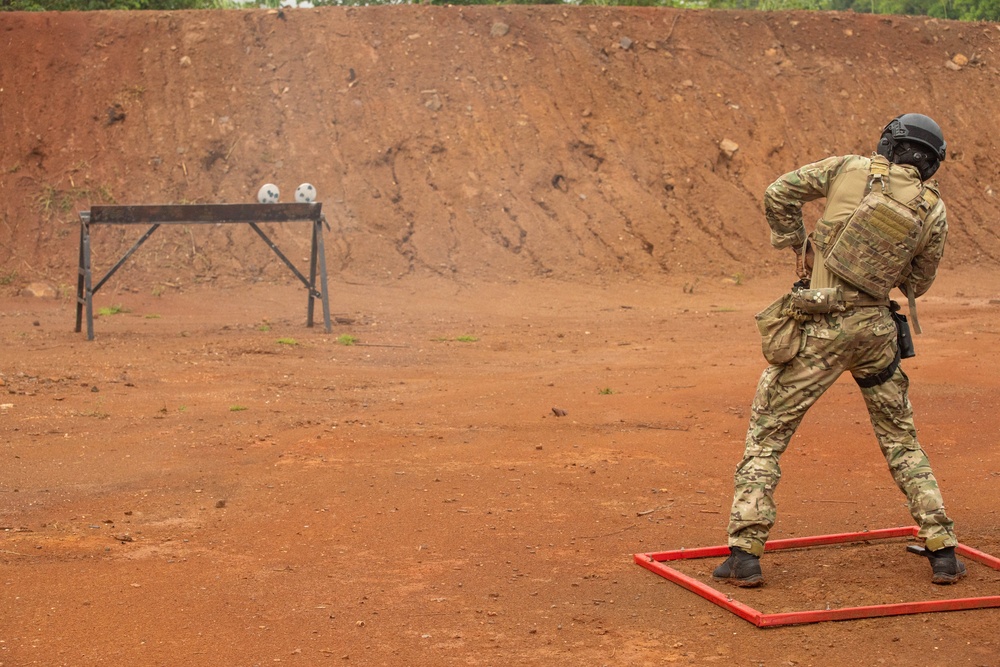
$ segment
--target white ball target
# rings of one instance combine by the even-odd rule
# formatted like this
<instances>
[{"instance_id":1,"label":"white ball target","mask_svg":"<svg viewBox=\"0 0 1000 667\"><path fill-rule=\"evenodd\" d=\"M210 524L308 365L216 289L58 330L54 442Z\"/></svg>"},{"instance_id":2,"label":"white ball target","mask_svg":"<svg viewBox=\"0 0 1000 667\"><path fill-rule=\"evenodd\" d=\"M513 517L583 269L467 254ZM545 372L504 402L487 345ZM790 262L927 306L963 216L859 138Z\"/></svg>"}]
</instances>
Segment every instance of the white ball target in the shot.
<instances>
[{"instance_id":1,"label":"white ball target","mask_svg":"<svg viewBox=\"0 0 1000 667\"><path fill-rule=\"evenodd\" d=\"M269 183L262 186L257 193L257 201L263 204L277 203L279 200L279 190L276 185Z\"/></svg>"},{"instance_id":2,"label":"white ball target","mask_svg":"<svg viewBox=\"0 0 1000 667\"><path fill-rule=\"evenodd\" d=\"M313 185L309 183L303 183L296 188L295 193L295 201L299 203L311 203L316 201L317 193Z\"/></svg>"}]
</instances>

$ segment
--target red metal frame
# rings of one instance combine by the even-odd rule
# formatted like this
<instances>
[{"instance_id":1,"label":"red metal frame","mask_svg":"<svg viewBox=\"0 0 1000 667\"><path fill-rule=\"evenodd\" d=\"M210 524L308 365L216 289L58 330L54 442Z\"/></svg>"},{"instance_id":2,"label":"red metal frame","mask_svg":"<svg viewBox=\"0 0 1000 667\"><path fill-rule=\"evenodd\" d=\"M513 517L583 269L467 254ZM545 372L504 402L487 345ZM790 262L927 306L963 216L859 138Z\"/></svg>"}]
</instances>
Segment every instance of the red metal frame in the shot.
<instances>
[{"instance_id":1,"label":"red metal frame","mask_svg":"<svg viewBox=\"0 0 1000 667\"><path fill-rule=\"evenodd\" d=\"M761 628L837 620L846 620L934 612L1000 607L1000 596L949 599L781 613L765 614L663 563L667 561L716 557L729 555L729 546L714 546L690 549L634 554L634 561L643 567L695 593ZM766 543L765 551L819 546L904 537L917 537L918 528L911 526L859 532L773 540ZM960 544L956 548L956 553L1000 572L1000 559Z\"/></svg>"}]
</instances>

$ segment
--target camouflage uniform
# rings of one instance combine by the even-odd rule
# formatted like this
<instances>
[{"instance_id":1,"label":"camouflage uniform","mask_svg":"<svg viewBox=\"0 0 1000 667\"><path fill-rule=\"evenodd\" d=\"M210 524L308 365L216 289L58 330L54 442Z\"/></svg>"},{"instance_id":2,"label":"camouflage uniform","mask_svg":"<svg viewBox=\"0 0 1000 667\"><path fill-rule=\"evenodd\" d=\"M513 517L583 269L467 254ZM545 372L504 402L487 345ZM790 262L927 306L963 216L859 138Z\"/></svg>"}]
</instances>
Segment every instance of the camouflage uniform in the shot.
<instances>
[{"instance_id":1,"label":"camouflage uniform","mask_svg":"<svg viewBox=\"0 0 1000 667\"><path fill-rule=\"evenodd\" d=\"M753 402L744 456L735 472L735 491L728 530L729 544L760 557L776 515L773 493L780 477L779 459L808 409L846 370L861 381L891 366L897 353L896 329L887 306L863 306L836 313L814 315L804 323L804 335L798 355L786 364L770 366L762 373ZM946 515L938 485L916 436L906 374L898 367L886 382L861 389L878 442L898 488L907 496L909 509L929 550L957 545L952 521ZM776 248L801 247L805 239L800 206L806 201L827 197L826 207L817 229L834 225L852 215L867 189L869 157L849 156L826 159L781 176L765 193L766 218L771 229L771 242ZM924 221L925 236L904 275L918 296L931 286L944 248L947 229L944 204L939 200ZM907 199L920 193L921 184L916 169L903 165L892 165L889 179L895 196ZM825 269L821 253L816 253L810 287L840 287L848 294L859 292Z\"/></svg>"}]
</instances>

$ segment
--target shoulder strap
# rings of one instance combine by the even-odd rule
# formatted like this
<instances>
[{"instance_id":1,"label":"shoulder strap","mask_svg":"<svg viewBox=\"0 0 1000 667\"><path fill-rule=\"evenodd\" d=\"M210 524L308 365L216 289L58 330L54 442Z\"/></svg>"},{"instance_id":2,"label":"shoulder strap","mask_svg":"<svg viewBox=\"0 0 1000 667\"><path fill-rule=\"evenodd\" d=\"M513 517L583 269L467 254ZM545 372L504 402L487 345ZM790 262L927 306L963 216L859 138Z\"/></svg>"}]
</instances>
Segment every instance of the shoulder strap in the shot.
<instances>
[{"instance_id":1,"label":"shoulder strap","mask_svg":"<svg viewBox=\"0 0 1000 667\"><path fill-rule=\"evenodd\" d=\"M889 195L891 191L889 185L889 175L890 163L884 156L877 154L873 154L870 159L868 187L868 191L871 191L876 182L880 183L882 193Z\"/></svg>"},{"instance_id":2,"label":"shoulder strap","mask_svg":"<svg viewBox=\"0 0 1000 667\"><path fill-rule=\"evenodd\" d=\"M921 193L919 205L917 210L922 222L926 222L927 217L931 211L937 204L940 199L940 195L935 188L936 184L925 185Z\"/></svg>"}]
</instances>

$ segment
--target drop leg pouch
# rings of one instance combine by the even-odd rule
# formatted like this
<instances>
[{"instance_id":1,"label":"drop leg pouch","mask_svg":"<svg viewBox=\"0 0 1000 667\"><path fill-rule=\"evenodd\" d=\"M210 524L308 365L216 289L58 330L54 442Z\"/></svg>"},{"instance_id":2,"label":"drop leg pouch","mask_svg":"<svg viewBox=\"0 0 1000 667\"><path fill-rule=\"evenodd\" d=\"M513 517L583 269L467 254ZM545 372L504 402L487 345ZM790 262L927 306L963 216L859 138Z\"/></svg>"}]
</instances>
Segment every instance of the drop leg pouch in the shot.
<instances>
[{"instance_id":1,"label":"drop leg pouch","mask_svg":"<svg viewBox=\"0 0 1000 667\"><path fill-rule=\"evenodd\" d=\"M802 339L802 328L801 323L796 317L796 312L791 306L792 294L786 294L760 312L755 315L756 324L761 335L762 353L768 362L775 365L781 365L788 362L798 354Z\"/></svg>"}]
</instances>

